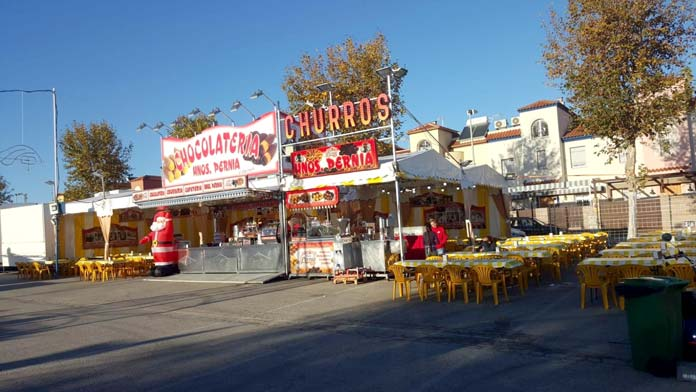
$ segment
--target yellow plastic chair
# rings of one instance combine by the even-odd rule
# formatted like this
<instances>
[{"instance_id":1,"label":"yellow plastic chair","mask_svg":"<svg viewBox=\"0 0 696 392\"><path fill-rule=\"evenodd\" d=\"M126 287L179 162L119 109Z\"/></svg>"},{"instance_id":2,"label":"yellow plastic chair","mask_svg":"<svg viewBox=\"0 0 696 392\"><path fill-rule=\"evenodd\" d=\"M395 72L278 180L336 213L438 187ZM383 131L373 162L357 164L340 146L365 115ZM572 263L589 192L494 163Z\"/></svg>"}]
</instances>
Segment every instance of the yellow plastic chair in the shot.
<instances>
[{"instance_id":1,"label":"yellow plastic chair","mask_svg":"<svg viewBox=\"0 0 696 392\"><path fill-rule=\"evenodd\" d=\"M642 277L643 276L649 276L653 275L653 274L649 267L641 265L633 265L629 264L618 267L618 278L625 279ZM625 300L624 296L619 296L619 306L621 310L625 310Z\"/></svg>"},{"instance_id":2,"label":"yellow plastic chair","mask_svg":"<svg viewBox=\"0 0 696 392\"><path fill-rule=\"evenodd\" d=\"M528 286L528 276L529 278L528 270L523 257L518 255L509 255L506 257L519 261L523 266L511 269L506 269L502 271L505 276L507 285L508 279L511 287L515 281L519 287L520 294L524 296Z\"/></svg>"},{"instance_id":3,"label":"yellow plastic chair","mask_svg":"<svg viewBox=\"0 0 696 392\"><path fill-rule=\"evenodd\" d=\"M554 248L539 248L538 251L546 251L550 253L550 257L542 258L540 264L540 269L542 273L545 269L550 270L553 277L557 282L561 282L561 276L560 261L559 257L558 250Z\"/></svg>"},{"instance_id":4,"label":"yellow plastic chair","mask_svg":"<svg viewBox=\"0 0 696 392\"><path fill-rule=\"evenodd\" d=\"M576 271L580 284L581 295L580 302L581 309L585 309L586 290L595 288L601 290L603 305L605 310L608 310L609 306L608 299L608 294L611 290L614 305L617 306L616 294L613 285L613 280L609 274L606 267L590 265L579 265Z\"/></svg>"},{"instance_id":5,"label":"yellow plastic chair","mask_svg":"<svg viewBox=\"0 0 696 392\"><path fill-rule=\"evenodd\" d=\"M416 267L417 281L421 301L424 301L429 295L430 286L434 288L438 302L441 302L441 291L444 280L438 267L426 265L427 266L422 266Z\"/></svg>"},{"instance_id":6,"label":"yellow plastic chair","mask_svg":"<svg viewBox=\"0 0 696 392\"><path fill-rule=\"evenodd\" d=\"M491 287L493 292L494 302L496 306L499 304L498 295L498 285L502 286L505 299L509 301L506 287L502 276L492 266L486 265L476 265L470 269L476 274L476 296L478 305L482 302L483 292L483 287Z\"/></svg>"},{"instance_id":7,"label":"yellow plastic chair","mask_svg":"<svg viewBox=\"0 0 696 392\"><path fill-rule=\"evenodd\" d=\"M448 302L451 302L452 299L456 299L456 291L457 287L461 287L463 292L463 298L465 303L469 303L468 290L468 285L474 282L467 268L457 265L448 265L443 268L443 271L448 274L449 279L447 280L448 292Z\"/></svg>"},{"instance_id":8,"label":"yellow plastic chair","mask_svg":"<svg viewBox=\"0 0 696 392\"><path fill-rule=\"evenodd\" d=\"M43 279L43 274L46 273L47 278L50 279L52 275L51 272L49 265L35 261L31 263L33 268L34 276L36 276L39 280Z\"/></svg>"},{"instance_id":9,"label":"yellow plastic chair","mask_svg":"<svg viewBox=\"0 0 696 392\"><path fill-rule=\"evenodd\" d=\"M407 275L406 267L395 265L391 265L390 270L394 276L394 280L392 296L392 300L395 300L397 287L398 287L399 291L399 296L400 298L404 296L404 290L406 294L407 301L410 301L411 283L415 281L415 277Z\"/></svg>"},{"instance_id":10,"label":"yellow plastic chair","mask_svg":"<svg viewBox=\"0 0 696 392\"><path fill-rule=\"evenodd\" d=\"M695 279L696 275L692 266L685 264L673 264L665 267L665 271L669 276L673 276L688 281L689 283L687 287L696 287L696 283Z\"/></svg>"}]
</instances>

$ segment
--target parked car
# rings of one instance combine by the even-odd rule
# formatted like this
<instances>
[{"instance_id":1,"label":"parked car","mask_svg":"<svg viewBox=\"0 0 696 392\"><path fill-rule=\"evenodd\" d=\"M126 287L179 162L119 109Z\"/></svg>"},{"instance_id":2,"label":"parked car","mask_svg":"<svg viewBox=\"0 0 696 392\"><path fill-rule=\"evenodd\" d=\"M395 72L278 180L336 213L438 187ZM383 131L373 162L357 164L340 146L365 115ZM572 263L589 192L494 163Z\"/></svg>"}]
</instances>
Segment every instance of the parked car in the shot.
<instances>
[{"instance_id":1,"label":"parked car","mask_svg":"<svg viewBox=\"0 0 696 392\"><path fill-rule=\"evenodd\" d=\"M515 229L524 232L524 235L546 235L551 233L556 234L560 233L560 229L556 226L544 223L535 218L527 217L517 217L513 218L510 218L510 226L514 233Z\"/></svg>"},{"instance_id":2,"label":"parked car","mask_svg":"<svg viewBox=\"0 0 696 392\"><path fill-rule=\"evenodd\" d=\"M526 233L523 231L519 229L512 227L511 228L511 237L522 237L526 236Z\"/></svg>"}]
</instances>

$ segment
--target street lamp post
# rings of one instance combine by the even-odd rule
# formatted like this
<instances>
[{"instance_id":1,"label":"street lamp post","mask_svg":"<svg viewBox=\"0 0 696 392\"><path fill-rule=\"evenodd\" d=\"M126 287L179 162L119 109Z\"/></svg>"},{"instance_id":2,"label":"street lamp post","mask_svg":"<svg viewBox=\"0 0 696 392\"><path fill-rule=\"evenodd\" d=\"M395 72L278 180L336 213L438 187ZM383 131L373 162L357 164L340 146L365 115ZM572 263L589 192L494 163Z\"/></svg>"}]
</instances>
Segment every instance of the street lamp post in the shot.
<instances>
[{"instance_id":1,"label":"street lamp post","mask_svg":"<svg viewBox=\"0 0 696 392\"><path fill-rule=\"evenodd\" d=\"M16 89L8 90L0 90L0 93L20 92L23 93L51 93L52 97L53 121L53 141L54 163L53 196L53 202L56 203L58 198L59 186L58 163L58 146L57 115L57 101L56 88L49 89L29 90ZM58 258L59 260L59 245L58 234L60 211L59 209L56 214L52 216L51 221L54 227L54 250L55 254L54 256L55 278L59 277Z\"/></svg>"},{"instance_id":2,"label":"street lamp post","mask_svg":"<svg viewBox=\"0 0 696 392\"><path fill-rule=\"evenodd\" d=\"M156 133L162 138L164 137L160 131L159 133L159 128L157 129L155 129L147 124L143 122L136 128L136 132L140 133L143 129L148 128L152 130L152 131Z\"/></svg>"},{"instance_id":3,"label":"street lamp post","mask_svg":"<svg viewBox=\"0 0 696 392\"><path fill-rule=\"evenodd\" d=\"M232 126L236 126L236 124L234 120L220 109L219 107L214 107L208 115L208 117L214 118L217 116L215 115L221 114L225 116L231 123Z\"/></svg>"},{"instance_id":4,"label":"street lamp post","mask_svg":"<svg viewBox=\"0 0 696 392\"><path fill-rule=\"evenodd\" d=\"M252 112L238 100L234 102L233 102L231 106L230 111L233 112L237 111L240 108L244 109L247 113L251 115L253 121L255 121L256 117L254 113Z\"/></svg>"},{"instance_id":5,"label":"street lamp post","mask_svg":"<svg viewBox=\"0 0 696 392\"><path fill-rule=\"evenodd\" d=\"M390 128L392 149L393 167L395 175L394 177L395 187L395 197L396 207L399 238L399 248L401 260L404 260L404 240L402 226L400 199L400 189L398 173L399 172L396 156L396 147L394 123L393 114L390 118ZM392 96L392 78L401 78L407 74L407 70L398 66L391 67L384 67L377 70L377 74L386 79L389 99L390 112L393 113Z\"/></svg>"},{"instance_id":6,"label":"street lamp post","mask_svg":"<svg viewBox=\"0 0 696 392\"><path fill-rule=\"evenodd\" d=\"M280 131L280 117L279 102L274 101L261 90L259 89L250 96L250 99L256 99L260 97L263 97L273 105L274 110L276 133L278 139L276 143L277 147L278 167L278 189L280 198L279 203L279 233L282 240L281 252L281 256L285 265L286 274L289 276L290 272L289 257L287 243L287 223L284 192L282 190L284 174L283 169L283 161Z\"/></svg>"},{"instance_id":7,"label":"street lamp post","mask_svg":"<svg viewBox=\"0 0 696 392\"><path fill-rule=\"evenodd\" d=\"M332 84L327 82L328 83L323 83L316 86L315 87L321 92L328 92L329 98L329 106L333 105L332 94L332 88L333 88Z\"/></svg>"},{"instance_id":8,"label":"street lamp post","mask_svg":"<svg viewBox=\"0 0 696 392\"><path fill-rule=\"evenodd\" d=\"M100 178L101 182L102 192L102 200L106 199L105 198L105 189L104 178L103 174L102 174L98 172L94 172L93 175L99 178Z\"/></svg>"},{"instance_id":9,"label":"street lamp post","mask_svg":"<svg viewBox=\"0 0 696 392\"><path fill-rule=\"evenodd\" d=\"M472 121L472 116L476 114L478 110L474 109L468 109L467 112L468 117L469 121L470 141L471 154L472 162L474 165L476 164L475 157L473 138L474 129Z\"/></svg>"}]
</instances>

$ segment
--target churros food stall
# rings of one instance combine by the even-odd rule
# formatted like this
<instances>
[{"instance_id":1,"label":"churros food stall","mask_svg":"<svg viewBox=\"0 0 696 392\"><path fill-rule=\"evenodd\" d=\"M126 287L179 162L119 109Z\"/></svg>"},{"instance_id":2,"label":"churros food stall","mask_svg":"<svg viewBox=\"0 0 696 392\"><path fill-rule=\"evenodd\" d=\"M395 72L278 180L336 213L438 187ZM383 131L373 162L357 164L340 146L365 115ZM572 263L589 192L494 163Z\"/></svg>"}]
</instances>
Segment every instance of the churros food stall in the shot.
<instances>
[{"instance_id":1,"label":"churros food stall","mask_svg":"<svg viewBox=\"0 0 696 392\"><path fill-rule=\"evenodd\" d=\"M361 266L380 272L386 271L388 257L399 252L399 246L407 241L414 242L410 237L420 235L422 226L406 226L402 228L405 239L400 242L396 225L396 201L389 185L398 179L404 186L404 200L410 200L405 196L418 187L425 189L428 184L450 182L456 186L448 188L453 193L474 185L464 178L461 170L435 151L431 150L398 155L396 169L390 156L380 157L375 156L358 158L344 157L343 151L361 154L374 148L374 140L351 142L352 147L346 149L344 144L317 148L321 154L311 150L300 151L293 154L293 177L286 181L286 204L289 209L302 208L303 203L311 207L312 203L323 204L324 208L333 208L326 212L335 226L341 218L349 231L342 232L343 241L348 242L349 233L354 256L352 260L359 261ZM335 266L330 259L336 245L330 245L303 244L309 242L306 238L296 237L291 242L291 271L299 275L312 271L328 273ZM423 218L414 218L416 209L407 202L402 204L402 221L407 224L422 223ZM336 168L335 160L346 162L368 162L370 166L358 165L362 170L342 172ZM332 205L319 196L328 189L338 193L338 197ZM328 175L312 175L318 173L328 173Z\"/></svg>"},{"instance_id":2,"label":"churros food stall","mask_svg":"<svg viewBox=\"0 0 696 392\"><path fill-rule=\"evenodd\" d=\"M269 236L269 231L276 230L282 201L279 192L279 173L277 117L271 112L244 126L214 126L189 139L163 138L161 142L162 170L162 188L145 190L133 194L133 202L144 210L162 206L184 210L195 227L197 236L178 238L178 245L186 248L185 256L179 260L179 267L182 273L197 273L286 272L281 245L274 234Z\"/></svg>"}]
</instances>

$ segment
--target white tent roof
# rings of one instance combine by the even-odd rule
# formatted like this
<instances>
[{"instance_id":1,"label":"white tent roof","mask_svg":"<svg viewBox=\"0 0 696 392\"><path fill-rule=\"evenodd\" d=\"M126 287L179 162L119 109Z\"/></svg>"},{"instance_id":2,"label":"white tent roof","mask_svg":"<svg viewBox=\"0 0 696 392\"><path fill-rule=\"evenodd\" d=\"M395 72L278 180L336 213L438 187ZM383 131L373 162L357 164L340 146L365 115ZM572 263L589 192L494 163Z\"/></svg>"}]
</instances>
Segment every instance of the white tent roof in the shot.
<instances>
[{"instance_id":1,"label":"white tent roof","mask_svg":"<svg viewBox=\"0 0 696 392\"><path fill-rule=\"evenodd\" d=\"M422 180L445 181L459 183L464 187L470 187L475 184L463 176L460 169L434 150L427 150L396 156L399 169L399 178L410 180ZM391 156L384 156L379 158L380 165L378 169L349 173L300 179L288 176L285 182L285 190L310 189L328 186L352 186L393 182L395 177L395 172Z\"/></svg>"},{"instance_id":2,"label":"white tent roof","mask_svg":"<svg viewBox=\"0 0 696 392\"><path fill-rule=\"evenodd\" d=\"M131 190L113 190L111 191L107 191L106 196L110 203L112 209L124 209L138 207L133 203ZM95 211L95 205L102 201L101 192L99 195L94 197L75 201L65 202L65 214L75 214Z\"/></svg>"},{"instance_id":3,"label":"white tent roof","mask_svg":"<svg viewBox=\"0 0 696 392\"><path fill-rule=\"evenodd\" d=\"M477 185L489 186L506 190L508 183L502 175L486 164L464 168L464 173L467 179Z\"/></svg>"}]
</instances>

